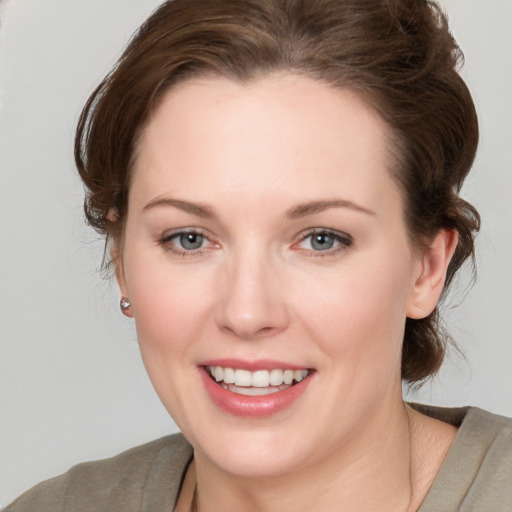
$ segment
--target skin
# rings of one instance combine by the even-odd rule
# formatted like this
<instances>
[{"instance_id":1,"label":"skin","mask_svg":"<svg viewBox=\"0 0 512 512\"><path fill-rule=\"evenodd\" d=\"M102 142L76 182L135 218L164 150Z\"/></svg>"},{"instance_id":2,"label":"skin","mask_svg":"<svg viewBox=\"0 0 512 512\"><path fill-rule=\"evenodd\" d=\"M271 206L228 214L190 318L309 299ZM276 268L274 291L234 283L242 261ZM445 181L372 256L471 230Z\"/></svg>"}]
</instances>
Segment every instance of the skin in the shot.
<instances>
[{"instance_id":1,"label":"skin","mask_svg":"<svg viewBox=\"0 0 512 512\"><path fill-rule=\"evenodd\" d=\"M301 76L286 73L266 76L246 84L210 77L188 81L168 92L142 134L134 166L124 238L113 250L121 292L131 300L143 360L159 397L194 448L200 510L365 510L415 510L428 490L456 433L454 428L409 410L402 401L400 370L401 347L406 316L421 318L433 310L442 289L446 268L456 244L456 234L441 230L428 250L421 254L411 245L404 222L402 194L388 170L391 161L385 122L354 95ZM305 393L283 411L265 418L243 418L223 411L210 400L199 377L198 364L207 359L229 357L245 360L272 359L315 370ZM311 245L310 229L336 232L332 248L321 252ZM199 251L186 251L176 233L191 228L205 236ZM296 206L313 201L344 200L343 204L290 215ZM173 201L206 205L211 215Z\"/></svg>"}]
</instances>

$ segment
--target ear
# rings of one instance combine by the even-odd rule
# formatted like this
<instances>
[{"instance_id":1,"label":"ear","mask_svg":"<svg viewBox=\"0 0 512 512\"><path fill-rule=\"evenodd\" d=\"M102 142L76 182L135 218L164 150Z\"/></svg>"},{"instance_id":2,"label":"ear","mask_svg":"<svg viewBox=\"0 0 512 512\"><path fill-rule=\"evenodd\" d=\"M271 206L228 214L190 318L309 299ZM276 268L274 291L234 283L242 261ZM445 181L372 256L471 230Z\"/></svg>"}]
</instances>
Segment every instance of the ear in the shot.
<instances>
[{"instance_id":1,"label":"ear","mask_svg":"<svg viewBox=\"0 0 512 512\"><path fill-rule=\"evenodd\" d=\"M115 272L117 281L122 295L126 296L127 291L126 286L122 264L122 251L120 245L120 241L116 236L109 235L110 248L109 252L110 252L111 261L115 268ZM116 208L110 208L107 214L108 221L114 224L118 221L118 214Z\"/></svg>"},{"instance_id":2,"label":"ear","mask_svg":"<svg viewBox=\"0 0 512 512\"><path fill-rule=\"evenodd\" d=\"M129 297L125 279L122 258L118 240L113 242L110 248L110 252L112 264L114 265L116 277L122 298L128 299ZM126 316L132 317L133 315L131 311L131 308L125 309L122 308L122 313Z\"/></svg>"},{"instance_id":3,"label":"ear","mask_svg":"<svg viewBox=\"0 0 512 512\"><path fill-rule=\"evenodd\" d=\"M407 309L407 317L415 319L425 318L433 311L437 304L445 283L447 269L458 243L458 234L455 230L441 229L434 238L432 242L423 253L419 262L416 278Z\"/></svg>"},{"instance_id":4,"label":"ear","mask_svg":"<svg viewBox=\"0 0 512 512\"><path fill-rule=\"evenodd\" d=\"M126 295L126 285L124 277L124 273L122 263L121 251L117 240L114 240L110 247L110 255L112 264L114 267L116 278L122 295Z\"/></svg>"}]
</instances>

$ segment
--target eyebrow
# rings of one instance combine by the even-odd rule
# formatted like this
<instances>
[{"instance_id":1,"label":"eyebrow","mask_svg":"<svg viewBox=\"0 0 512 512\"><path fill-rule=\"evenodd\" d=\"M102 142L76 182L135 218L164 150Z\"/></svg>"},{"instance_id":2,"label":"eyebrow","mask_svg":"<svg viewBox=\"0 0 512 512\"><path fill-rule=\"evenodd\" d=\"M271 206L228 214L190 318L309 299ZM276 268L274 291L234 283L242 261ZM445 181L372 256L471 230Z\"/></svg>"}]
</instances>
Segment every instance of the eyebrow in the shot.
<instances>
[{"instance_id":1,"label":"eyebrow","mask_svg":"<svg viewBox=\"0 0 512 512\"><path fill-rule=\"evenodd\" d=\"M333 208L347 208L369 215L374 215L376 213L351 201L342 199L332 199L328 200L317 200L298 204L285 212L285 218L296 219L315 214ZM156 198L144 206L143 210L146 211L158 207L173 207L194 215L204 218L217 218L213 208L206 204L171 198Z\"/></svg>"},{"instance_id":2,"label":"eyebrow","mask_svg":"<svg viewBox=\"0 0 512 512\"><path fill-rule=\"evenodd\" d=\"M143 210L145 211L150 210L156 207L168 206L173 207L194 215L204 218L215 218L216 216L212 207L208 205L200 203L191 202L184 200L169 198L156 198L144 206Z\"/></svg>"},{"instance_id":3,"label":"eyebrow","mask_svg":"<svg viewBox=\"0 0 512 512\"><path fill-rule=\"evenodd\" d=\"M375 216L375 212L348 200L340 199L333 199L329 200L317 200L299 204L293 207L286 212L286 217L293 219L296 219L321 212L333 208L348 208L365 214Z\"/></svg>"}]
</instances>

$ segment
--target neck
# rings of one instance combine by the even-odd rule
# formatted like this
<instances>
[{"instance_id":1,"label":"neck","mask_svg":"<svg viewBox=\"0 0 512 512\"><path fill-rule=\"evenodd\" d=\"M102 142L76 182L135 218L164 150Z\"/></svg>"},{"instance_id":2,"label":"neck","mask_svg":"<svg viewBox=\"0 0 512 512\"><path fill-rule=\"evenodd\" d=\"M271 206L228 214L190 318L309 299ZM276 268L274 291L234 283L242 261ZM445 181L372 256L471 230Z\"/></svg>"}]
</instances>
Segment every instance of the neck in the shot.
<instances>
[{"instance_id":1,"label":"neck","mask_svg":"<svg viewBox=\"0 0 512 512\"><path fill-rule=\"evenodd\" d=\"M242 477L224 472L200 453L195 453L197 478L197 507L200 512L221 510L227 512L243 510L250 512L256 511L277 512L306 509L314 510L319 512L337 510L393 512L411 510L411 503L415 501L413 489L414 485L413 444L409 414L403 402L399 401L394 407L384 406L355 437L326 458L312 465L306 465L295 472L269 477Z\"/></svg>"}]
</instances>

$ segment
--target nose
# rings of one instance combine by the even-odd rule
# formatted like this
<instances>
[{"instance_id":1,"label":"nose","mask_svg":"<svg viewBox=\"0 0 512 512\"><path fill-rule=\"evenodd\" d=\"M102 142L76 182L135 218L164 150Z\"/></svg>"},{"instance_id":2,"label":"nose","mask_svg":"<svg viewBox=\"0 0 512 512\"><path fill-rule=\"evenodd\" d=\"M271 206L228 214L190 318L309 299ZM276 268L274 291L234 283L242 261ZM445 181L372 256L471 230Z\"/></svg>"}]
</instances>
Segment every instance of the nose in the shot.
<instances>
[{"instance_id":1,"label":"nose","mask_svg":"<svg viewBox=\"0 0 512 512\"><path fill-rule=\"evenodd\" d=\"M243 340L254 340L273 336L282 331L288 326L289 316L278 265L263 254L258 254L254 251L244 251L243 254L234 255L229 262L225 262L225 268L221 278L223 282L220 286L221 291L217 305L217 322L220 329L238 337Z\"/></svg>"}]
</instances>

